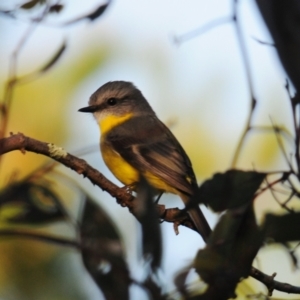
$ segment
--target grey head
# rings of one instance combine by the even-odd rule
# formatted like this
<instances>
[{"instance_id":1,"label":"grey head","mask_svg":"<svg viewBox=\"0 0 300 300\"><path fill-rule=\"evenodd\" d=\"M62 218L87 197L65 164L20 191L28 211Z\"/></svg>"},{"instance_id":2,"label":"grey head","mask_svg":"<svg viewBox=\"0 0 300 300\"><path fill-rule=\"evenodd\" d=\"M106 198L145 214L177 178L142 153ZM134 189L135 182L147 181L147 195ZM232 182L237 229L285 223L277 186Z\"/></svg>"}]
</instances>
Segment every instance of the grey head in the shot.
<instances>
[{"instance_id":1,"label":"grey head","mask_svg":"<svg viewBox=\"0 0 300 300\"><path fill-rule=\"evenodd\" d=\"M122 116L128 113L132 113L136 116L145 115L155 115L151 107L139 89L136 88L131 82L121 81L112 81L104 84L91 95L89 102L89 106L79 109L80 112L86 112L93 113L96 119L99 120L108 115Z\"/></svg>"}]
</instances>

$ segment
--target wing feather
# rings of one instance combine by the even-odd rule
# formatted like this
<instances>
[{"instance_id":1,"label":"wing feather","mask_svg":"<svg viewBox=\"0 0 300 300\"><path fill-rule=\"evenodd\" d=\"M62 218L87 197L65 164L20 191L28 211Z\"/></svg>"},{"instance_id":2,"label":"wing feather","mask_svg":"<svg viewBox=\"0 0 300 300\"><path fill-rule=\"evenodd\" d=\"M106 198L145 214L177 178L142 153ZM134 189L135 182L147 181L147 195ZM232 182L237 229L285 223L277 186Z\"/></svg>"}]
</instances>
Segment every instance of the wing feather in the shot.
<instances>
[{"instance_id":1,"label":"wing feather","mask_svg":"<svg viewBox=\"0 0 300 300\"><path fill-rule=\"evenodd\" d=\"M118 152L122 157L142 174L148 172L161 179L169 186L176 189L180 192L188 195L192 194L196 184L195 176L189 159L185 152L175 137L165 125L155 117L144 117L141 116L132 118L121 125L116 127L109 132L105 141L110 143L114 150Z\"/></svg>"}]
</instances>

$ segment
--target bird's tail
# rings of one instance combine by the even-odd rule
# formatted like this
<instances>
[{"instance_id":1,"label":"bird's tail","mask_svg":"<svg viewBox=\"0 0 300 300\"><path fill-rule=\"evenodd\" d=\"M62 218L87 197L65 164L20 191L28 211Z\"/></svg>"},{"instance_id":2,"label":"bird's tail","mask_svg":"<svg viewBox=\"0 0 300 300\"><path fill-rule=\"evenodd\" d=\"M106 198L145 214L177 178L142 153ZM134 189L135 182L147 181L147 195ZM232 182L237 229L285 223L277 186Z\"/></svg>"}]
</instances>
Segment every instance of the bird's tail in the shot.
<instances>
[{"instance_id":1,"label":"bird's tail","mask_svg":"<svg viewBox=\"0 0 300 300\"><path fill-rule=\"evenodd\" d=\"M202 237L205 242L207 242L209 235L210 237L211 229L203 213L198 205L188 210L188 213L197 230ZM181 195L181 197L184 203L187 204L189 201L190 197L189 197L185 195Z\"/></svg>"}]
</instances>

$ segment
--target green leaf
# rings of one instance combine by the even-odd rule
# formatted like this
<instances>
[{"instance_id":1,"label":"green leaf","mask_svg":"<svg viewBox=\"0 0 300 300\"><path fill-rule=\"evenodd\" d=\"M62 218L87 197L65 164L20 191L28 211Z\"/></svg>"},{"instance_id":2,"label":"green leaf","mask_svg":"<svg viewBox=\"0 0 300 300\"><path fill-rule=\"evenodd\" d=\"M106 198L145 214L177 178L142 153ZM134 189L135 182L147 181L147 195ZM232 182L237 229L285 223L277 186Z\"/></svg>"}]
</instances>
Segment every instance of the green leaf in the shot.
<instances>
[{"instance_id":1,"label":"green leaf","mask_svg":"<svg viewBox=\"0 0 300 300\"><path fill-rule=\"evenodd\" d=\"M275 240L273 241L281 243L295 241L300 241L300 230L298 230L300 222L300 213L290 213L292 214L287 214L279 216L268 214L265 219L264 226L263 226L265 233L266 237Z\"/></svg>"},{"instance_id":2,"label":"green leaf","mask_svg":"<svg viewBox=\"0 0 300 300\"><path fill-rule=\"evenodd\" d=\"M203 203L211 207L214 211L219 212L229 209L235 208L246 204L251 202L257 190L267 174L253 171L248 171L230 170L225 173L218 173L214 175L212 179L206 181L200 186L198 191L195 197L198 203Z\"/></svg>"},{"instance_id":3,"label":"green leaf","mask_svg":"<svg viewBox=\"0 0 300 300\"><path fill-rule=\"evenodd\" d=\"M129 287L131 283L127 266L124 257L124 252L121 238L112 221L102 209L99 205L97 205L87 196L84 208L82 221L80 226L81 242L81 252L84 264L86 268L96 283L103 293L106 299L129 299Z\"/></svg>"}]
</instances>

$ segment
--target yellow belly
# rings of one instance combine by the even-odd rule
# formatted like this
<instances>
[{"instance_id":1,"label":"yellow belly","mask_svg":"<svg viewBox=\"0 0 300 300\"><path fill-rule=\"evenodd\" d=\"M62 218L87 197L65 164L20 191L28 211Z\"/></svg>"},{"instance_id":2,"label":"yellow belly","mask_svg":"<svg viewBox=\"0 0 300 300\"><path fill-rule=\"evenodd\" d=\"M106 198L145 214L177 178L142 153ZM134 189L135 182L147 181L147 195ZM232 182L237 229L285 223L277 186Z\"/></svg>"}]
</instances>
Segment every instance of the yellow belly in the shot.
<instances>
[{"instance_id":1,"label":"yellow belly","mask_svg":"<svg viewBox=\"0 0 300 300\"><path fill-rule=\"evenodd\" d=\"M101 142L101 151L104 162L116 178L125 185L132 185L138 182L139 180L139 172L128 163L116 152L108 145L104 142Z\"/></svg>"},{"instance_id":2,"label":"yellow belly","mask_svg":"<svg viewBox=\"0 0 300 300\"><path fill-rule=\"evenodd\" d=\"M133 167L126 161L116 152L104 142L101 142L101 150L103 159L105 163L110 170L117 179L125 185L129 185L133 186L139 181L140 173L138 170ZM167 184L160 178L154 175L149 172L143 172L142 174L152 187L157 190L162 191L178 194L178 191Z\"/></svg>"},{"instance_id":3,"label":"yellow belly","mask_svg":"<svg viewBox=\"0 0 300 300\"><path fill-rule=\"evenodd\" d=\"M132 117L132 114L127 114L121 117L119 116L108 116L99 121L99 126L101 131L101 135L100 146L103 159L105 163L110 170L117 179L125 185L132 185L136 184L139 180L140 174L144 176L151 186L160 191L170 192L171 193L178 194L178 191L174 188L167 184L160 178L146 171L141 173L141 171L134 168L130 163L126 161L115 151L113 149L110 144L105 141L105 137L108 132L114 127L120 125L124 122Z\"/></svg>"}]
</instances>

